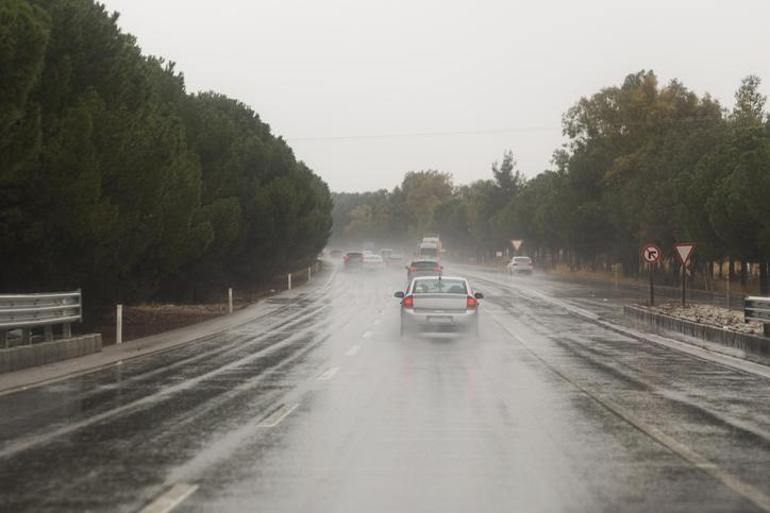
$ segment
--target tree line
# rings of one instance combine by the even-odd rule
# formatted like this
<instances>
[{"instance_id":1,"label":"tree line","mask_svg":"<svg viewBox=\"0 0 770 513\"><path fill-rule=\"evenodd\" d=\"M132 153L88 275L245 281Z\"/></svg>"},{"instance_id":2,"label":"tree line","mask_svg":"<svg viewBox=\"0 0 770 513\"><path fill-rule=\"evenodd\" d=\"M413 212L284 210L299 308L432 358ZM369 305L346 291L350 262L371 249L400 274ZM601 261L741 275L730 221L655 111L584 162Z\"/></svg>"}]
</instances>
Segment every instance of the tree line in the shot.
<instances>
[{"instance_id":1,"label":"tree line","mask_svg":"<svg viewBox=\"0 0 770 513\"><path fill-rule=\"evenodd\" d=\"M327 185L295 156L284 140L275 136L255 112L241 102L213 92L187 94L183 76L172 63L142 54L134 37L119 30L116 16L92 0L4 0L0 6L0 260L0 291L28 291L83 288L87 304L92 306L160 299L197 299L228 285L249 286L315 258L326 243L331 229L332 200Z\"/></svg>"},{"instance_id":2,"label":"tree line","mask_svg":"<svg viewBox=\"0 0 770 513\"><path fill-rule=\"evenodd\" d=\"M402 184L390 192L336 195L334 240L347 241L366 233L411 243L424 228L439 232L449 251L480 255L510 247L510 239L524 239L527 251L549 262L564 262L575 268L594 268L622 264L625 274L640 273L640 246L653 241L668 249L671 273L680 272L673 256L674 241L693 240L699 244L693 260L694 271L706 276L714 272L713 262L729 262L745 280L749 264L759 269L761 291L767 295L770 251L770 123L764 109L766 99L759 91L760 79L754 75L743 79L735 96L735 108L729 111L708 94L699 96L676 79L662 86L653 71L642 71L627 76L620 85L608 87L580 100L563 115L562 124L566 143L553 154L552 167L527 180L518 170L513 154L508 151L500 163L493 165L491 178L456 187L448 174L433 171L408 173ZM432 184L413 190L418 177Z\"/></svg>"}]
</instances>

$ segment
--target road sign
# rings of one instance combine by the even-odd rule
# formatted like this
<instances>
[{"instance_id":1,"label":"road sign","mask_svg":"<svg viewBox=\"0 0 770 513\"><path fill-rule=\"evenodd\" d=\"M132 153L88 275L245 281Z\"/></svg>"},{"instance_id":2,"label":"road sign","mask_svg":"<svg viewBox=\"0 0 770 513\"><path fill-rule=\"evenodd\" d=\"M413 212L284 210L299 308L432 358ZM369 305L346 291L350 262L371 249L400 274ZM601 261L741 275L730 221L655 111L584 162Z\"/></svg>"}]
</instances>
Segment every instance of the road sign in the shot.
<instances>
[{"instance_id":1,"label":"road sign","mask_svg":"<svg viewBox=\"0 0 770 513\"><path fill-rule=\"evenodd\" d=\"M682 307L686 306L686 293L687 271L687 265L691 255L697 243L691 241L675 242L676 253L683 267L681 271L682 277Z\"/></svg>"},{"instance_id":2,"label":"road sign","mask_svg":"<svg viewBox=\"0 0 770 513\"><path fill-rule=\"evenodd\" d=\"M523 244L523 240L511 240L511 242L513 246L515 251L518 251L522 245Z\"/></svg>"},{"instance_id":3,"label":"road sign","mask_svg":"<svg viewBox=\"0 0 770 513\"><path fill-rule=\"evenodd\" d=\"M647 263L652 264L659 262L661 257L662 253L659 247L655 244L650 243L643 246L641 255L643 260Z\"/></svg>"},{"instance_id":4,"label":"road sign","mask_svg":"<svg viewBox=\"0 0 770 513\"><path fill-rule=\"evenodd\" d=\"M653 243L649 243L642 246L641 257L649 266L649 293L650 301L649 299L650 306L654 306L655 302L654 295L654 278L655 264L661 260L662 253L659 247Z\"/></svg>"},{"instance_id":5,"label":"road sign","mask_svg":"<svg viewBox=\"0 0 770 513\"><path fill-rule=\"evenodd\" d=\"M690 241L685 242L677 242L675 245L676 251L681 263L684 265L686 265L697 243Z\"/></svg>"},{"instance_id":6,"label":"road sign","mask_svg":"<svg viewBox=\"0 0 770 513\"><path fill-rule=\"evenodd\" d=\"M498 258L502 258L503 256L503 252L501 251L497 251L496 253L496 257Z\"/></svg>"}]
</instances>

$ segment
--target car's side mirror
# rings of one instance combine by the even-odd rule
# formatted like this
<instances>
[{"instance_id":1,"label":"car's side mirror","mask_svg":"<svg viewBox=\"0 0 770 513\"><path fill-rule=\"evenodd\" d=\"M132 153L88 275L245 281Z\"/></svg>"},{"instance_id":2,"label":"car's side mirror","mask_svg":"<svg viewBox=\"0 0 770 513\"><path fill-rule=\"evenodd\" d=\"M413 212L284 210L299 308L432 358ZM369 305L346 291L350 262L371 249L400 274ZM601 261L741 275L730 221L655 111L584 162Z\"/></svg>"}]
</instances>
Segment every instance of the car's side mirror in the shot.
<instances>
[{"instance_id":1,"label":"car's side mirror","mask_svg":"<svg viewBox=\"0 0 770 513\"><path fill-rule=\"evenodd\" d=\"M484 297L484 295L480 292L477 292L473 294L476 299L483 299Z\"/></svg>"},{"instance_id":2,"label":"car's side mirror","mask_svg":"<svg viewBox=\"0 0 770 513\"><path fill-rule=\"evenodd\" d=\"M394 294L394 297L401 299L403 299L405 296L404 292L400 291L399 291Z\"/></svg>"}]
</instances>

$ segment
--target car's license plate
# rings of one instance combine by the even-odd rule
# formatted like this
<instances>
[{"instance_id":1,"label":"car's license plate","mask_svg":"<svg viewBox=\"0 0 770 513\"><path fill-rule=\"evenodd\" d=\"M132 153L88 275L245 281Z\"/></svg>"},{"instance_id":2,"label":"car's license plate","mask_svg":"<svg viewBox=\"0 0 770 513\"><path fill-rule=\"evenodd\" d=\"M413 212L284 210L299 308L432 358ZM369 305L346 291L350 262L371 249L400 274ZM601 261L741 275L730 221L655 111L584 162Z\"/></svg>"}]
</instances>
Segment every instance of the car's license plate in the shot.
<instances>
[{"instance_id":1,"label":"car's license plate","mask_svg":"<svg viewBox=\"0 0 770 513\"><path fill-rule=\"evenodd\" d=\"M452 317L450 316L428 316L428 321L429 323L438 324L443 324L452 323Z\"/></svg>"}]
</instances>

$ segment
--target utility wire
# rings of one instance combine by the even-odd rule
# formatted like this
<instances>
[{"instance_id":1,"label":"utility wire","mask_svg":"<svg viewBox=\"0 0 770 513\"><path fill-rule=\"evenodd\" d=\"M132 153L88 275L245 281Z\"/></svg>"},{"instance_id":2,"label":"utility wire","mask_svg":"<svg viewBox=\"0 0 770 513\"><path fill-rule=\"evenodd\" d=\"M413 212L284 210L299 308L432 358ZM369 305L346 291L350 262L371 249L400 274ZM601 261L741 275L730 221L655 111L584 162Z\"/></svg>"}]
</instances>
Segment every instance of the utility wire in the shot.
<instances>
[{"instance_id":1,"label":"utility wire","mask_svg":"<svg viewBox=\"0 0 770 513\"><path fill-rule=\"evenodd\" d=\"M378 134L347 135L331 136L301 137L287 137L288 141L314 141L337 140L380 139L386 139L412 137L454 136L467 135L480 135L501 134L534 131L542 131L561 130L561 127L551 126L534 126L528 127L466 131L425 132Z\"/></svg>"},{"instance_id":2,"label":"utility wire","mask_svg":"<svg viewBox=\"0 0 770 513\"><path fill-rule=\"evenodd\" d=\"M564 131L564 126L545 125L533 126L475 130L457 131L413 132L374 134L317 136L301 137L286 137L287 141L297 142L310 141L356 140L379 139L390 139L416 137L434 137L457 136L490 135L501 134L552 131ZM726 119L714 116L693 116L666 120L649 120L624 122L619 126L664 125L708 123ZM615 124L604 122L603 126L611 126Z\"/></svg>"}]
</instances>

